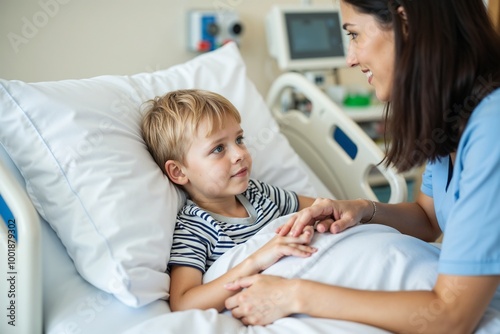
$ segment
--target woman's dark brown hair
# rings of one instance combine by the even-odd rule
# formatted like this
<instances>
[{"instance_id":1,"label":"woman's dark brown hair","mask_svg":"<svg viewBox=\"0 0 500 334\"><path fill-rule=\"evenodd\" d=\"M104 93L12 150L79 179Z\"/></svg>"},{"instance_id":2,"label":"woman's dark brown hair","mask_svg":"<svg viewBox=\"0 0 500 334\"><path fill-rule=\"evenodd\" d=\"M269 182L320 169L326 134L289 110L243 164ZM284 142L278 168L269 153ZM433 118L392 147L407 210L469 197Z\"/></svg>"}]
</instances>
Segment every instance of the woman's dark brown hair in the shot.
<instances>
[{"instance_id":1,"label":"woman's dark brown hair","mask_svg":"<svg viewBox=\"0 0 500 334\"><path fill-rule=\"evenodd\" d=\"M351 5L360 13L373 15L382 28L393 29L395 40L395 61L392 93L386 116L386 138L390 141L384 161L387 165L392 164L401 172L422 164L428 160L433 161L456 151L460 137L473 110L484 97L500 86L500 38L494 29L482 0L341 0ZM404 8L404 15L399 11Z\"/></svg>"}]
</instances>

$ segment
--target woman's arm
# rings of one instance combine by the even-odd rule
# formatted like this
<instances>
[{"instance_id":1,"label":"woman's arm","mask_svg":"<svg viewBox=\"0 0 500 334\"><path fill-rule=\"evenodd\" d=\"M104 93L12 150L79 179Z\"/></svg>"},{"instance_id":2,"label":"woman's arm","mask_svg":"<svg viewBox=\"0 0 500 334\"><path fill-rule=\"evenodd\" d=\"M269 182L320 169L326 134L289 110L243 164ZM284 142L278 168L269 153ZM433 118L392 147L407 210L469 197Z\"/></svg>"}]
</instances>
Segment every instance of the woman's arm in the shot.
<instances>
[{"instance_id":1,"label":"woman's arm","mask_svg":"<svg viewBox=\"0 0 500 334\"><path fill-rule=\"evenodd\" d=\"M170 297L170 305L172 310L176 311L190 309L203 309L216 308L219 312L223 310L225 300L237 292L224 289L224 284L235 280L238 278L256 274L267 268L285 256L290 256L307 257L316 252L316 248L308 246L312 238L313 232L312 228L305 230L303 234L297 237L283 237L277 235L258 250L243 261L216 279L206 284L202 284L202 272L198 269L186 266L172 266L171 274Z\"/></svg>"},{"instance_id":2,"label":"woman's arm","mask_svg":"<svg viewBox=\"0 0 500 334\"><path fill-rule=\"evenodd\" d=\"M377 211L371 223L378 223L393 227L402 233L413 236L425 241L432 242L436 240L441 235L441 230L438 223L434 208L434 202L432 198L420 192L415 203L406 202L396 204L376 203Z\"/></svg>"},{"instance_id":3,"label":"woman's arm","mask_svg":"<svg viewBox=\"0 0 500 334\"><path fill-rule=\"evenodd\" d=\"M421 333L469 333L474 330L500 283L500 276L459 276L439 275L433 291L404 291L392 292L355 290L304 280L290 280L274 276L256 275L243 278L226 285L227 289L235 290L246 289L226 300L226 307L232 311L233 316L241 319L245 324L264 325L294 313L301 313L316 317L353 321L367 324L394 332Z\"/></svg>"},{"instance_id":4,"label":"woman's arm","mask_svg":"<svg viewBox=\"0 0 500 334\"><path fill-rule=\"evenodd\" d=\"M378 223L393 227L405 234L414 236L426 241L435 241L441 233L435 213L432 198L421 193L418 197L416 202L412 203L406 203L390 204L377 202L375 205L377 210L370 201L362 199L354 200L334 200L321 198L316 200L313 205L298 212L284 225L278 229L280 235L286 235L291 232L291 235L295 235L300 234L305 226L312 225L319 221L315 228L320 232L330 231L332 233L338 233L361 222L365 222L371 218L370 223Z\"/></svg>"}]
</instances>

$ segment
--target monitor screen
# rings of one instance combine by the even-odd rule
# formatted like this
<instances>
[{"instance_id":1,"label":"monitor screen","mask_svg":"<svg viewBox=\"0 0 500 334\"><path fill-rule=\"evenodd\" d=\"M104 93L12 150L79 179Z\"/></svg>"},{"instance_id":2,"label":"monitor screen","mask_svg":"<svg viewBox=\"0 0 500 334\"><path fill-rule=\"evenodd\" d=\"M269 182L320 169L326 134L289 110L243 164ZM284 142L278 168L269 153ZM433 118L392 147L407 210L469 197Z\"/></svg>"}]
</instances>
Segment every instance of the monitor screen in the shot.
<instances>
[{"instance_id":1,"label":"monitor screen","mask_svg":"<svg viewBox=\"0 0 500 334\"><path fill-rule=\"evenodd\" d=\"M283 70L296 70L300 71L321 70L347 66L345 48L349 42L347 36L343 31L340 12L337 6L318 6L276 5L271 8L266 19L266 30L269 52L277 61L279 67Z\"/></svg>"},{"instance_id":2,"label":"monitor screen","mask_svg":"<svg viewBox=\"0 0 500 334\"><path fill-rule=\"evenodd\" d=\"M344 50L343 46L342 33L339 28L340 24L339 13L287 13L285 16L286 27L288 36L290 58L295 59L329 57L344 57Z\"/></svg>"}]
</instances>

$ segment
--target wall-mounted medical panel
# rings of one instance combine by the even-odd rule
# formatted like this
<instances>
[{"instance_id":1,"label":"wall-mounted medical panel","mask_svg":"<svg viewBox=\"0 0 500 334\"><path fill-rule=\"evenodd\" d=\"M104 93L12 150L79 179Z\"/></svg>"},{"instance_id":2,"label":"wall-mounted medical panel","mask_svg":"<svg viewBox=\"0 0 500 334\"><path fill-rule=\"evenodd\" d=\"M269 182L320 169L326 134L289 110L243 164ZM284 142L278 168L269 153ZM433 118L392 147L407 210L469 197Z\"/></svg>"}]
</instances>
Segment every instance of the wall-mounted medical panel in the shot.
<instances>
[{"instance_id":1,"label":"wall-mounted medical panel","mask_svg":"<svg viewBox=\"0 0 500 334\"><path fill-rule=\"evenodd\" d=\"M243 31L243 25L240 20L238 13L234 11L222 10L217 11L211 10L192 10L188 12L188 26L187 30L188 38L188 50L198 52L205 52L213 50L223 45L228 42L233 41L239 44L241 35Z\"/></svg>"}]
</instances>

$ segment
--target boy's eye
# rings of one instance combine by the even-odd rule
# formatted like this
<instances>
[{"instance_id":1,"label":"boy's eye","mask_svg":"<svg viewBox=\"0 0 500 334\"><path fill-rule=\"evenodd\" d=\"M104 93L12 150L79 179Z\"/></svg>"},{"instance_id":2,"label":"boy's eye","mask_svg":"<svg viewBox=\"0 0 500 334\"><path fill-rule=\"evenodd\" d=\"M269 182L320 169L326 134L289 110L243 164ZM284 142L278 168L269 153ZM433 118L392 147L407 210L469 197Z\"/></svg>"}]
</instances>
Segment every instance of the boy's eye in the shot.
<instances>
[{"instance_id":1,"label":"boy's eye","mask_svg":"<svg viewBox=\"0 0 500 334\"><path fill-rule=\"evenodd\" d=\"M223 147L222 145L219 145L213 149L212 152L214 153L218 153L222 152L224 148Z\"/></svg>"},{"instance_id":2,"label":"boy's eye","mask_svg":"<svg viewBox=\"0 0 500 334\"><path fill-rule=\"evenodd\" d=\"M236 141L237 144L243 144L244 142L244 138L245 137L241 136L237 138Z\"/></svg>"}]
</instances>

